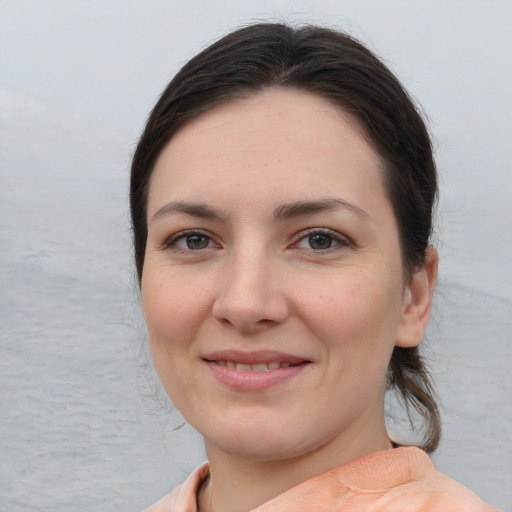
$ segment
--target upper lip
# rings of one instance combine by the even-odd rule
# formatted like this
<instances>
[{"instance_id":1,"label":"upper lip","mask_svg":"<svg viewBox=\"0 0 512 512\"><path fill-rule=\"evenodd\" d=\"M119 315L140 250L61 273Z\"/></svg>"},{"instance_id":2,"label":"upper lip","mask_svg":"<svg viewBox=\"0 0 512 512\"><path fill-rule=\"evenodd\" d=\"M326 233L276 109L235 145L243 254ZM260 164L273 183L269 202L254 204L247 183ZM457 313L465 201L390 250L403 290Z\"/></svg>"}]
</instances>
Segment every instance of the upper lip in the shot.
<instances>
[{"instance_id":1,"label":"upper lip","mask_svg":"<svg viewBox=\"0 0 512 512\"><path fill-rule=\"evenodd\" d=\"M290 354L271 350L253 351L249 352L234 350L222 350L209 353L202 358L209 361L232 361L237 363L253 365L253 364L275 362L288 362L292 364L298 364L310 361L305 358Z\"/></svg>"}]
</instances>

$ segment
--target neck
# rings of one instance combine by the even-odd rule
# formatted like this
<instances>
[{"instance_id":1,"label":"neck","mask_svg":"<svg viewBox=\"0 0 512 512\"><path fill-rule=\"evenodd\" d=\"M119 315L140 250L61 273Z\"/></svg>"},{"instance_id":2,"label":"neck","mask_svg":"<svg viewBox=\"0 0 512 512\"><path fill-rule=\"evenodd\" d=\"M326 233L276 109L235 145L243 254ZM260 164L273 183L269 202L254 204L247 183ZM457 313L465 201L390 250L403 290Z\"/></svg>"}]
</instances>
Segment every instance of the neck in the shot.
<instances>
[{"instance_id":1,"label":"neck","mask_svg":"<svg viewBox=\"0 0 512 512\"><path fill-rule=\"evenodd\" d=\"M367 432L346 432L310 453L292 459L273 461L258 461L239 458L227 454L216 446L206 441L206 447L210 464L210 478L200 489L198 498L199 512L248 512L306 480L370 454L392 448L383 420L379 425Z\"/></svg>"}]
</instances>

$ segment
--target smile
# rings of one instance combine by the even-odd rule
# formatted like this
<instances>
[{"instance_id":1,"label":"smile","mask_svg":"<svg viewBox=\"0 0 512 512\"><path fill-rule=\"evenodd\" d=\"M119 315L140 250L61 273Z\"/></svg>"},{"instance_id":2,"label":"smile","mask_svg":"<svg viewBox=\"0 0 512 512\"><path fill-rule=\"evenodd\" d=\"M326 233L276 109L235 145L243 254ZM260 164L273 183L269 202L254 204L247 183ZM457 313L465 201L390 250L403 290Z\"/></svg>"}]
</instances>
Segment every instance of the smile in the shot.
<instances>
[{"instance_id":1,"label":"smile","mask_svg":"<svg viewBox=\"0 0 512 512\"><path fill-rule=\"evenodd\" d=\"M262 391L285 383L296 378L311 366L312 361L294 355L271 351L262 351L248 352L227 350L207 354L203 359L216 381L225 386L238 392L257 391Z\"/></svg>"},{"instance_id":2,"label":"smile","mask_svg":"<svg viewBox=\"0 0 512 512\"><path fill-rule=\"evenodd\" d=\"M240 363L233 361L220 360L218 361L214 361L218 366L225 367L239 371L244 372L266 372L272 370L277 370L281 368L287 368L291 366L295 366L298 364L293 364L287 361L279 362L281 361L274 361L266 363L264 362L253 364Z\"/></svg>"}]
</instances>

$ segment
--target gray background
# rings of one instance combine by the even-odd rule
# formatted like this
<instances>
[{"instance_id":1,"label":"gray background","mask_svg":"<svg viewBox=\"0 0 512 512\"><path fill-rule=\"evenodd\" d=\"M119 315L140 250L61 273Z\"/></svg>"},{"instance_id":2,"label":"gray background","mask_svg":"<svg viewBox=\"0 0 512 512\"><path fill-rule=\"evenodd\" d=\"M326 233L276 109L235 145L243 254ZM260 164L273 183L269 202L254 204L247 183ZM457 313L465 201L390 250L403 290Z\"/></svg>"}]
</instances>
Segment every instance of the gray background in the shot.
<instances>
[{"instance_id":1,"label":"gray background","mask_svg":"<svg viewBox=\"0 0 512 512\"><path fill-rule=\"evenodd\" d=\"M511 180L510 145L512 138L512 2L508 0L300 1L98 1L0 0L0 308L0 510L137 511L157 500L203 459L201 440L186 427L173 433L180 420L157 387L148 360L130 256L130 236L127 209L127 180L130 157L147 114L163 87L182 64L204 46L240 23L262 19L321 23L345 29L360 38L384 58L426 110L435 139L442 186L437 234L442 263L435 311L426 346L442 400L444 416L444 440L434 459L439 468L504 510L512 510L511 372L512 290Z\"/></svg>"}]
</instances>

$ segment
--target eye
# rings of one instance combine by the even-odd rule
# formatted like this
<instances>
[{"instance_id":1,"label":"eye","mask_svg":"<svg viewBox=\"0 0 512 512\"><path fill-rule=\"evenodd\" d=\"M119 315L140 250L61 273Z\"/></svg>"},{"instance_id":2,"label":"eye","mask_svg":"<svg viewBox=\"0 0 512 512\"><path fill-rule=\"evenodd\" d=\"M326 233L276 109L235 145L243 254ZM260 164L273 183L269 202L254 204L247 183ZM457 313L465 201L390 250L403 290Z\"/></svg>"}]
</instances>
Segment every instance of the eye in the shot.
<instances>
[{"instance_id":1,"label":"eye","mask_svg":"<svg viewBox=\"0 0 512 512\"><path fill-rule=\"evenodd\" d=\"M329 235L324 233L316 233L311 235L307 238L307 242L311 248L316 250L327 249L331 247L334 242L333 238Z\"/></svg>"},{"instance_id":2,"label":"eye","mask_svg":"<svg viewBox=\"0 0 512 512\"><path fill-rule=\"evenodd\" d=\"M170 238L165 244L165 247L168 248L186 252L195 251L199 251L212 248L217 246L211 238L211 237L202 232L192 231L178 233Z\"/></svg>"},{"instance_id":3,"label":"eye","mask_svg":"<svg viewBox=\"0 0 512 512\"><path fill-rule=\"evenodd\" d=\"M348 242L344 236L326 229L310 229L305 234L295 245L296 248L318 251L326 251L341 246L347 246Z\"/></svg>"}]
</instances>

